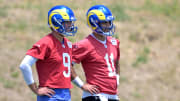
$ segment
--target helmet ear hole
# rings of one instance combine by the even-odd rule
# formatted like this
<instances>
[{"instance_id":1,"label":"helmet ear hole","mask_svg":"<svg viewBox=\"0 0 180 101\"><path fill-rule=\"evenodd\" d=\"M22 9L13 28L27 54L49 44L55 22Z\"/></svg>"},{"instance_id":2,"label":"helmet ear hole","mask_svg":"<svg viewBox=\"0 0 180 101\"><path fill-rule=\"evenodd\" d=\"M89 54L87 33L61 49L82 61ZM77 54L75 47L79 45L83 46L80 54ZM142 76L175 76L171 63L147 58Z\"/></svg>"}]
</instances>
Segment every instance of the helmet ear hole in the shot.
<instances>
[{"instance_id":1,"label":"helmet ear hole","mask_svg":"<svg viewBox=\"0 0 180 101\"><path fill-rule=\"evenodd\" d=\"M96 14L92 15L90 15L88 21L89 19L89 22L92 28L93 27L97 27L98 22L99 23L98 19L99 20Z\"/></svg>"},{"instance_id":2,"label":"helmet ear hole","mask_svg":"<svg viewBox=\"0 0 180 101\"><path fill-rule=\"evenodd\" d=\"M59 25L57 21L56 22L57 18L56 20L55 15L52 19L52 24L57 27Z\"/></svg>"},{"instance_id":3,"label":"helmet ear hole","mask_svg":"<svg viewBox=\"0 0 180 101\"><path fill-rule=\"evenodd\" d=\"M89 18L89 21L92 27L95 27L95 21L91 15Z\"/></svg>"},{"instance_id":4,"label":"helmet ear hole","mask_svg":"<svg viewBox=\"0 0 180 101\"><path fill-rule=\"evenodd\" d=\"M69 7L62 5L59 5L55 6L49 10L48 15L48 25L55 30L61 34L63 34L67 36L74 36L74 35L77 31L77 27L73 25L71 25L71 29L73 30L69 30L68 28L64 27L63 22L68 21L76 21L76 20L75 16L73 12ZM68 25L67 27L69 27Z\"/></svg>"}]
</instances>

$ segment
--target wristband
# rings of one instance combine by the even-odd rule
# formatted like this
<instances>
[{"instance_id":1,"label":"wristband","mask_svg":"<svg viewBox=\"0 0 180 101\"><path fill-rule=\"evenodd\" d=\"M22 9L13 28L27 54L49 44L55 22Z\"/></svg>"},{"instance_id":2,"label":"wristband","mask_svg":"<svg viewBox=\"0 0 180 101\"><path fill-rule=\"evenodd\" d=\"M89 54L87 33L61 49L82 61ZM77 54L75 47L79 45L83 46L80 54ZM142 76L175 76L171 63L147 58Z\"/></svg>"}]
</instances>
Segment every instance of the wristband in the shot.
<instances>
[{"instance_id":1,"label":"wristband","mask_svg":"<svg viewBox=\"0 0 180 101\"><path fill-rule=\"evenodd\" d=\"M84 84L82 80L77 76L77 78L76 76L74 80L71 81L74 83L74 84L81 88Z\"/></svg>"},{"instance_id":2,"label":"wristband","mask_svg":"<svg viewBox=\"0 0 180 101\"><path fill-rule=\"evenodd\" d=\"M116 74L117 84L118 85L119 85L119 81L120 75Z\"/></svg>"}]
</instances>

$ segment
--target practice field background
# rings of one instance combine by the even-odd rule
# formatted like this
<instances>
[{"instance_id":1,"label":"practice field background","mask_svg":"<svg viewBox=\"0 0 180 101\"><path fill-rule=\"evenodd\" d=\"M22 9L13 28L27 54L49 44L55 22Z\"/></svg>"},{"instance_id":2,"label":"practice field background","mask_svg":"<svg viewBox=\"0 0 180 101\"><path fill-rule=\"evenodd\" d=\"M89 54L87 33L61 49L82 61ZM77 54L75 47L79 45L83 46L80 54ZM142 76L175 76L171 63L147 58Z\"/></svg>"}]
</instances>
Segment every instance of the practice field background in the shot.
<instances>
[{"instance_id":1,"label":"practice field background","mask_svg":"<svg viewBox=\"0 0 180 101\"><path fill-rule=\"evenodd\" d=\"M121 70L120 84L118 88L119 92L118 94L122 101L180 101L180 29L180 0L0 0L0 101L35 101L36 97L30 90L25 83L19 69L19 65L24 56L26 51L38 40L50 32L50 30L47 25L47 13L50 8L55 5L66 5L73 9L78 20L76 23L79 29L75 37L68 37L74 43L86 37L91 31L86 24L86 12L91 5L99 4L103 4L109 7L116 18L114 22L116 26L116 32L115 36L120 40L121 56L120 64ZM72 101L80 101L82 92L80 89L75 86L72 89ZM76 65L75 69L80 76L84 81L84 75L80 65ZM37 76L35 68L34 66L33 68L34 77L37 82Z\"/></svg>"}]
</instances>

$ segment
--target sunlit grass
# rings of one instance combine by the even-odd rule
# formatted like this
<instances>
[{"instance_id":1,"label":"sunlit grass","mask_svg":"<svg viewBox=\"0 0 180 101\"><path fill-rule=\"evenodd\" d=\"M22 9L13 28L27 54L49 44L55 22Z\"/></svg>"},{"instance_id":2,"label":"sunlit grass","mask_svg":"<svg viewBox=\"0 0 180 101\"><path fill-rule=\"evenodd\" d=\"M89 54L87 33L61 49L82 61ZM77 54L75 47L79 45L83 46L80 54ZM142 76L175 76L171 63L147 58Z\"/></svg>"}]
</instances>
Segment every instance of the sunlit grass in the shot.
<instances>
[{"instance_id":1,"label":"sunlit grass","mask_svg":"<svg viewBox=\"0 0 180 101\"><path fill-rule=\"evenodd\" d=\"M0 7L0 18L3 17L1 18L6 17L7 17L8 13L8 7L7 6L4 6Z\"/></svg>"},{"instance_id":2,"label":"sunlit grass","mask_svg":"<svg viewBox=\"0 0 180 101\"><path fill-rule=\"evenodd\" d=\"M2 83L4 88L8 88L11 89L15 87L15 82L4 77L0 77L0 82Z\"/></svg>"},{"instance_id":3,"label":"sunlit grass","mask_svg":"<svg viewBox=\"0 0 180 101\"><path fill-rule=\"evenodd\" d=\"M17 71L15 71L11 73L11 77L16 78L20 77L19 76L19 72Z\"/></svg>"},{"instance_id":4,"label":"sunlit grass","mask_svg":"<svg viewBox=\"0 0 180 101\"><path fill-rule=\"evenodd\" d=\"M31 48L33 44L45 35L51 32L47 25L47 14L50 8L56 5L66 5L72 8L75 13L77 20L76 24L78 25L78 32L75 37L67 37L73 43L79 41L84 38L91 33L89 28L87 28L86 23L86 13L89 8L90 7L97 4L103 4L109 7L115 17L115 22L118 23L118 32L112 37L120 38L121 53L121 57L120 61L124 63L120 63L121 67L121 73L119 89L119 97L122 99L119 101L140 101L149 100L153 101L151 97L158 96L157 100L161 101L160 97L164 90L162 87L162 91L156 92L152 89L150 85L157 81L168 85L172 84L176 85L180 81L172 82L172 80L176 80L176 75L179 69L169 63L170 68L177 68L172 70L166 65L161 65L161 62L169 62L163 59L166 54L159 54L158 55L159 51L166 53L166 49L161 49L155 46L158 45L162 38L160 37L155 41L148 43L151 46L140 46L146 38L142 34L137 31L140 25L143 34L149 33L151 34L153 30L157 31L157 33L166 33L164 41L168 42L168 39L173 44L174 40L179 47L178 39L180 35L180 31L177 26L179 22L174 20L177 20L180 18L179 10L180 6L178 6L179 2L178 0L173 0L168 3L163 2L159 4L154 0L145 0L144 6L134 2L135 1L117 0L110 0L112 1L105 0L101 1L95 0L90 1L76 0L50 0L41 2L36 0L25 0L23 1L17 0L17 3L13 0L13 3L5 0L0 0L0 16L1 20L0 29L0 47L1 59L0 84L3 89L11 91L12 89L12 94L16 93L21 94L25 91L31 93L25 93L21 101L25 101L36 100L36 95L34 95L25 83L21 74L18 67L27 50ZM136 80L140 79L145 83L144 77L132 77L137 73L143 73L147 74L152 72L152 83L146 85L146 87L143 87L143 84L136 84ZM75 87L71 89L72 91L72 101L76 101L81 100L82 90L74 85ZM160 27L167 28L164 32L164 30L160 31L153 27L153 29L148 29L150 24L156 24L156 16L163 18L158 20L163 23ZM83 81L86 81L83 72L84 71L80 71L80 65L76 65L76 69L78 74ZM180 59L180 53L170 52L176 58L173 58L175 62ZM162 100L169 97L173 97L173 101L179 101L179 97L174 95L166 95ZM144 93L137 90L133 91L132 90L133 87L141 87ZM8 101L8 94L4 96L4 99L0 98L0 100L4 101ZM141 68L131 68L132 66L135 67L142 66L150 68ZM147 95L143 94L148 92L152 90L153 94ZM157 61L152 62L151 58L157 57ZM168 28L167 27L166 24L170 24L174 29ZM162 71L157 68L164 68L164 73L159 73ZM179 94L177 89L167 88L173 90ZM35 66L33 68L33 73L36 74ZM136 5L134 8L131 4L132 2ZM168 44L168 48L175 47ZM148 69L152 70L156 70L156 72L148 71ZM154 46L156 49L150 49ZM159 36L154 35L155 38ZM13 12L16 13L9 14ZM151 54L153 56L150 58ZM169 20L170 19L175 19L173 20ZM22 93L19 93L20 90ZM12 70L9 68L13 68ZM16 89L20 89L19 91Z\"/></svg>"},{"instance_id":5,"label":"sunlit grass","mask_svg":"<svg viewBox=\"0 0 180 101\"><path fill-rule=\"evenodd\" d=\"M175 37L180 37L180 29L177 29L175 33ZM179 28L180 28L180 27L179 26Z\"/></svg>"},{"instance_id":6,"label":"sunlit grass","mask_svg":"<svg viewBox=\"0 0 180 101\"><path fill-rule=\"evenodd\" d=\"M160 4L157 4L153 2L150 0L146 0L146 1L142 9L148 10L154 13L155 14L162 14L169 17L173 19L178 19L180 16L180 10L179 1L177 0L171 0L171 2L169 3L165 2Z\"/></svg>"},{"instance_id":7,"label":"sunlit grass","mask_svg":"<svg viewBox=\"0 0 180 101\"><path fill-rule=\"evenodd\" d=\"M10 32L16 32L16 31L25 31L28 26L27 21L24 20L24 19L20 19L14 22L8 21L5 22L4 26L5 28L8 28L5 30L10 31ZM8 29L8 30L7 29Z\"/></svg>"},{"instance_id":8,"label":"sunlit grass","mask_svg":"<svg viewBox=\"0 0 180 101\"><path fill-rule=\"evenodd\" d=\"M120 81L120 85L122 83L126 83L128 80L128 78L123 76L120 76L119 83Z\"/></svg>"},{"instance_id":9,"label":"sunlit grass","mask_svg":"<svg viewBox=\"0 0 180 101\"><path fill-rule=\"evenodd\" d=\"M109 6L113 14L114 16L115 14L115 19L118 21L123 21L130 20L130 16L126 13L126 8L127 10L126 6L120 3L116 3L118 4L114 4L110 6Z\"/></svg>"},{"instance_id":10,"label":"sunlit grass","mask_svg":"<svg viewBox=\"0 0 180 101\"><path fill-rule=\"evenodd\" d=\"M139 53L135 61L132 65L133 67L137 67L138 65L147 63L148 61L148 56L150 52L150 49L148 47L144 47L143 51Z\"/></svg>"},{"instance_id":11,"label":"sunlit grass","mask_svg":"<svg viewBox=\"0 0 180 101\"><path fill-rule=\"evenodd\" d=\"M137 99L143 98L142 97L142 96L139 92L135 91L137 92L133 92L132 95L134 97Z\"/></svg>"},{"instance_id":12,"label":"sunlit grass","mask_svg":"<svg viewBox=\"0 0 180 101\"><path fill-rule=\"evenodd\" d=\"M140 37L139 33L133 33L129 35L129 40L134 41L132 42L136 42L140 41Z\"/></svg>"}]
</instances>

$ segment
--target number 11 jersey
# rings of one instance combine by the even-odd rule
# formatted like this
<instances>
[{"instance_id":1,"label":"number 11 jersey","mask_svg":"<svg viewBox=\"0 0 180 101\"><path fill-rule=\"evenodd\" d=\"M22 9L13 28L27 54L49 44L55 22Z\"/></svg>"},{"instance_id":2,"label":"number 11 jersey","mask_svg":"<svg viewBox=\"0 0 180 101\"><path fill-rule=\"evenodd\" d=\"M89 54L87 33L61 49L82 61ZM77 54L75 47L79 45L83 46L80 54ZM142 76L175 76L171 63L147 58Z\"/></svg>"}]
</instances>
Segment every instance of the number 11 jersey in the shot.
<instances>
[{"instance_id":1,"label":"number 11 jersey","mask_svg":"<svg viewBox=\"0 0 180 101\"><path fill-rule=\"evenodd\" d=\"M119 45L119 41L116 39L109 36L107 38L106 44L103 44L97 40L91 35L88 36L88 37L73 45L73 53L72 61L76 63L80 63L81 62L83 69L85 73L87 83L98 86L100 91L100 93L113 94L117 94L117 90L116 71L116 62L119 61L120 56Z\"/></svg>"}]
</instances>

